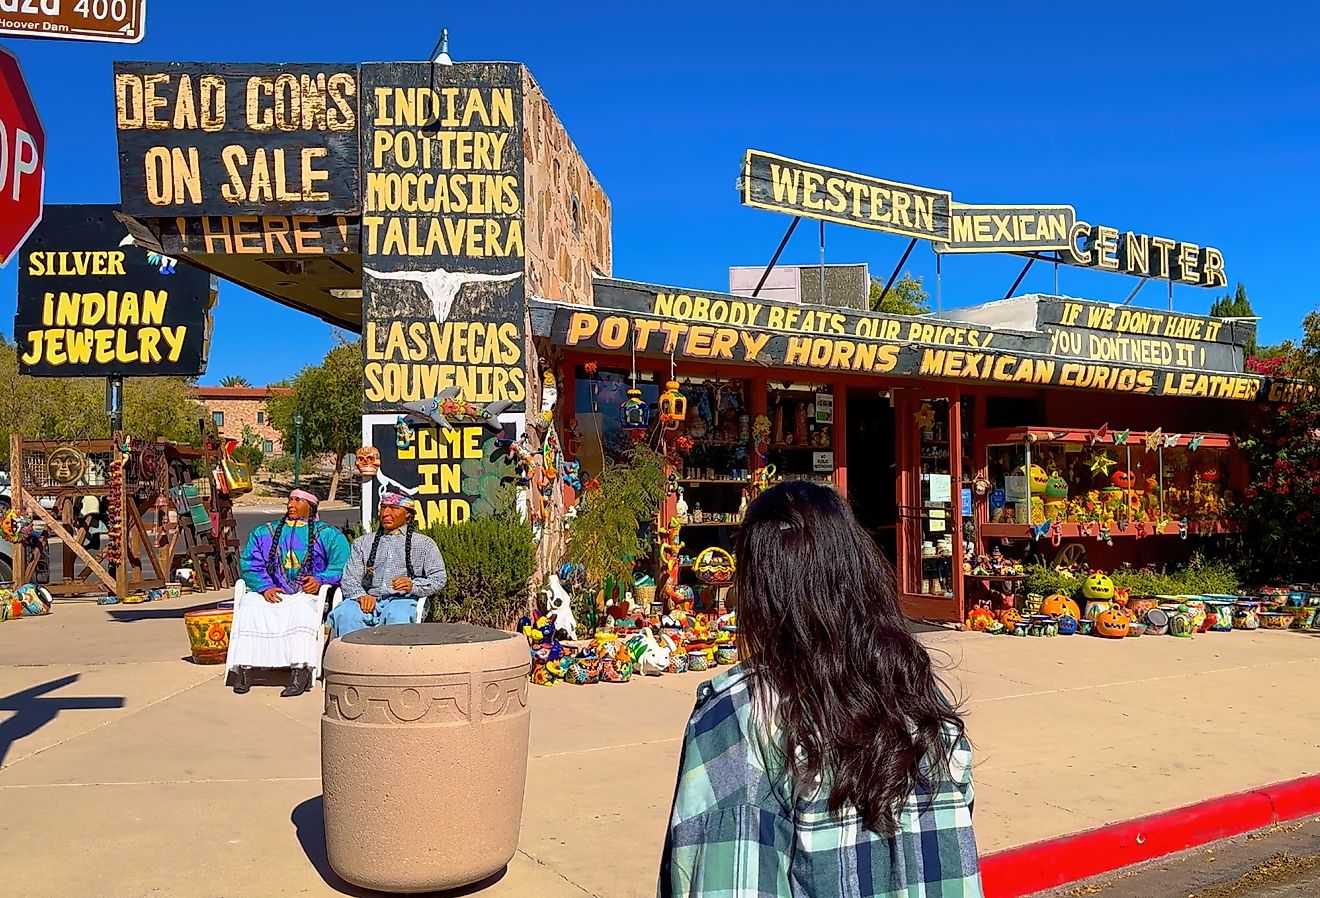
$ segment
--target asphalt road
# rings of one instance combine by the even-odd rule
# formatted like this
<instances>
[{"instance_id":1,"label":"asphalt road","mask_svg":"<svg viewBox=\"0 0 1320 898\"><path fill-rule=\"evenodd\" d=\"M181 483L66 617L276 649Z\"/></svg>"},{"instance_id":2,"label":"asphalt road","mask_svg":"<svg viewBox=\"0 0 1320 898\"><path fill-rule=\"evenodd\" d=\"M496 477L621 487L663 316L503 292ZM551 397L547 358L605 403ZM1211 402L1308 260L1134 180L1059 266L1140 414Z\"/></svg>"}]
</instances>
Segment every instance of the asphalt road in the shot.
<instances>
[{"instance_id":1,"label":"asphalt road","mask_svg":"<svg viewBox=\"0 0 1320 898\"><path fill-rule=\"evenodd\" d=\"M1045 893L1037 898L1079 898L1084 895L1099 898L1278 898L1315 898L1320 895L1320 818L1276 826L1266 831L1231 839L1094 880Z\"/></svg>"}]
</instances>

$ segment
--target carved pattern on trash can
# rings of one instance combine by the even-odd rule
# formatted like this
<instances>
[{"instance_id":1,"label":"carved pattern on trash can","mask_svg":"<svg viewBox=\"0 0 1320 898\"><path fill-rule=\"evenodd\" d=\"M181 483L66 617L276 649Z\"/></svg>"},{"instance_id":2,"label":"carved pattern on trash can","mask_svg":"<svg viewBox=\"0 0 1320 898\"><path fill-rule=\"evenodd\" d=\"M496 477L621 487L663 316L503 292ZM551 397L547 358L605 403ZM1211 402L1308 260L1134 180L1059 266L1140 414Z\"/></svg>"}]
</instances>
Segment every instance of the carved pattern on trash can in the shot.
<instances>
[{"instance_id":1,"label":"carved pattern on trash can","mask_svg":"<svg viewBox=\"0 0 1320 898\"><path fill-rule=\"evenodd\" d=\"M459 674L438 677L392 679L382 683L379 678L334 676L326 685L326 715L328 719L371 725L447 724L471 722L472 687L470 674Z\"/></svg>"}]
</instances>

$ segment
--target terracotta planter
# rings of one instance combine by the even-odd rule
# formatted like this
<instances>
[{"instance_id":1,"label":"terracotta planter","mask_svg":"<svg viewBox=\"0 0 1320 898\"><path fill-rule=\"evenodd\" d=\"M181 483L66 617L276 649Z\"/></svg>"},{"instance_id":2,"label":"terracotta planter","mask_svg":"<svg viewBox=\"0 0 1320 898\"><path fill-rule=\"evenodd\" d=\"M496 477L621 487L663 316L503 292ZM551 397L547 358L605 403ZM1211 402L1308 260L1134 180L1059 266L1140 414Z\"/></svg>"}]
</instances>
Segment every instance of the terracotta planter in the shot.
<instances>
[{"instance_id":1,"label":"terracotta planter","mask_svg":"<svg viewBox=\"0 0 1320 898\"><path fill-rule=\"evenodd\" d=\"M422 892L458 888L490 877L509 864L517 847L526 778L529 729L527 641L520 635L474 626L429 623L375 627L331 642L325 660L325 712L322 719L322 769L326 849L330 865L341 878L357 886L388 892Z\"/></svg>"},{"instance_id":2,"label":"terracotta planter","mask_svg":"<svg viewBox=\"0 0 1320 898\"><path fill-rule=\"evenodd\" d=\"M233 616L233 609L210 608L186 612L183 619L188 634L191 652L194 662L198 664L222 664L226 661Z\"/></svg>"}]
</instances>

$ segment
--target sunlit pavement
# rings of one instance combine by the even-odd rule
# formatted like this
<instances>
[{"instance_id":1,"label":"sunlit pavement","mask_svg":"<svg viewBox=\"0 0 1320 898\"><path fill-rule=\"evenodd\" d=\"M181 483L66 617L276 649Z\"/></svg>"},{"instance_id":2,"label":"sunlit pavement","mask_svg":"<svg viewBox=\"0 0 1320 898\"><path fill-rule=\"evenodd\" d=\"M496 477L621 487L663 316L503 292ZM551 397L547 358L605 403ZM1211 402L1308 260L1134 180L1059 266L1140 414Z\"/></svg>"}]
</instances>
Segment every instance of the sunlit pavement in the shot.
<instances>
[{"instance_id":1,"label":"sunlit pavement","mask_svg":"<svg viewBox=\"0 0 1320 898\"><path fill-rule=\"evenodd\" d=\"M0 896L249 896L354 894L325 865L320 824L319 737L320 692L283 700L272 686L238 697L221 684L221 669L190 664L182 612L215 600L196 596L133 607L61 601L51 617L0 623ZM923 634L966 706L978 758L976 830L983 851L1002 849L1320 770L1320 715L1314 714L1314 684L1320 680L1320 637L1292 632L1205 634L1191 641L1153 636L1116 642L1080 637L1030 639L939 631ZM533 687L531 758L520 848L505 877L481 893L493 896L652 896L679 750L679 738L700 674L687 674L616 685Z\"/></svg>"}]
</instances>

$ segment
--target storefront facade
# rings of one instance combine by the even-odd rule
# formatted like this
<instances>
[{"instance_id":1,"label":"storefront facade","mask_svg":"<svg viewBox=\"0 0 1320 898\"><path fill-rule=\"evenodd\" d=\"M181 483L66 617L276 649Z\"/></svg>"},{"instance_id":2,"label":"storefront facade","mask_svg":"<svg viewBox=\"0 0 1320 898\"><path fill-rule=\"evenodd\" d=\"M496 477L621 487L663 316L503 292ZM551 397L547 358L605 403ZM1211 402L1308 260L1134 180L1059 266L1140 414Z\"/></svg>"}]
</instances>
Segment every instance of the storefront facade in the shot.
<instances>
[{"instance_id":1,"label":"storefront facade","mask_svg":"<svg viewBox=\"0 0 1320 898\"><path fill-rule=\"evenodd\" d=\"M992 577L963 574L1001 542L1016 552L1073 539L1139 560L1230 532L1231 488L1242 477L1228 438L1268 402L1288 401L1293 387L1244 373L1242 351L1255 329L1247 323L1047 296L1027 296L936 317L907 318L612 279L610 202L527 69L513 63L190 64L134 62L115 66L123 221L139 247L175 257L363 336L364 443L380 454L380 473L363 482L364 508L385 485L414 492L425 524L455 523L491 509L504 485L520 482L538 534L542 572L556 569L579 488L605 461L633 378L653 406L671 377L680 383L690 414L672 433L675 487L656 523L680 516L688 546L730 545L746 489L778 477L827 481L845 493L895 565L905 610L916 618L957 621ZM933 241L942 253L1002 252L1205 288L1224 285L1224 258L1215 248L1087 223L1069 206L977 206L955 203L951 194L747 151L740 197L750 207ZM446 393L492 411L498 424L403 422L405 405ZM1195 477L1202 454L1163 470L1164 452L1218 452L1213 482ZM1100 452L1133 476L1115 485Z\"/></svg>"}]
</instances>

